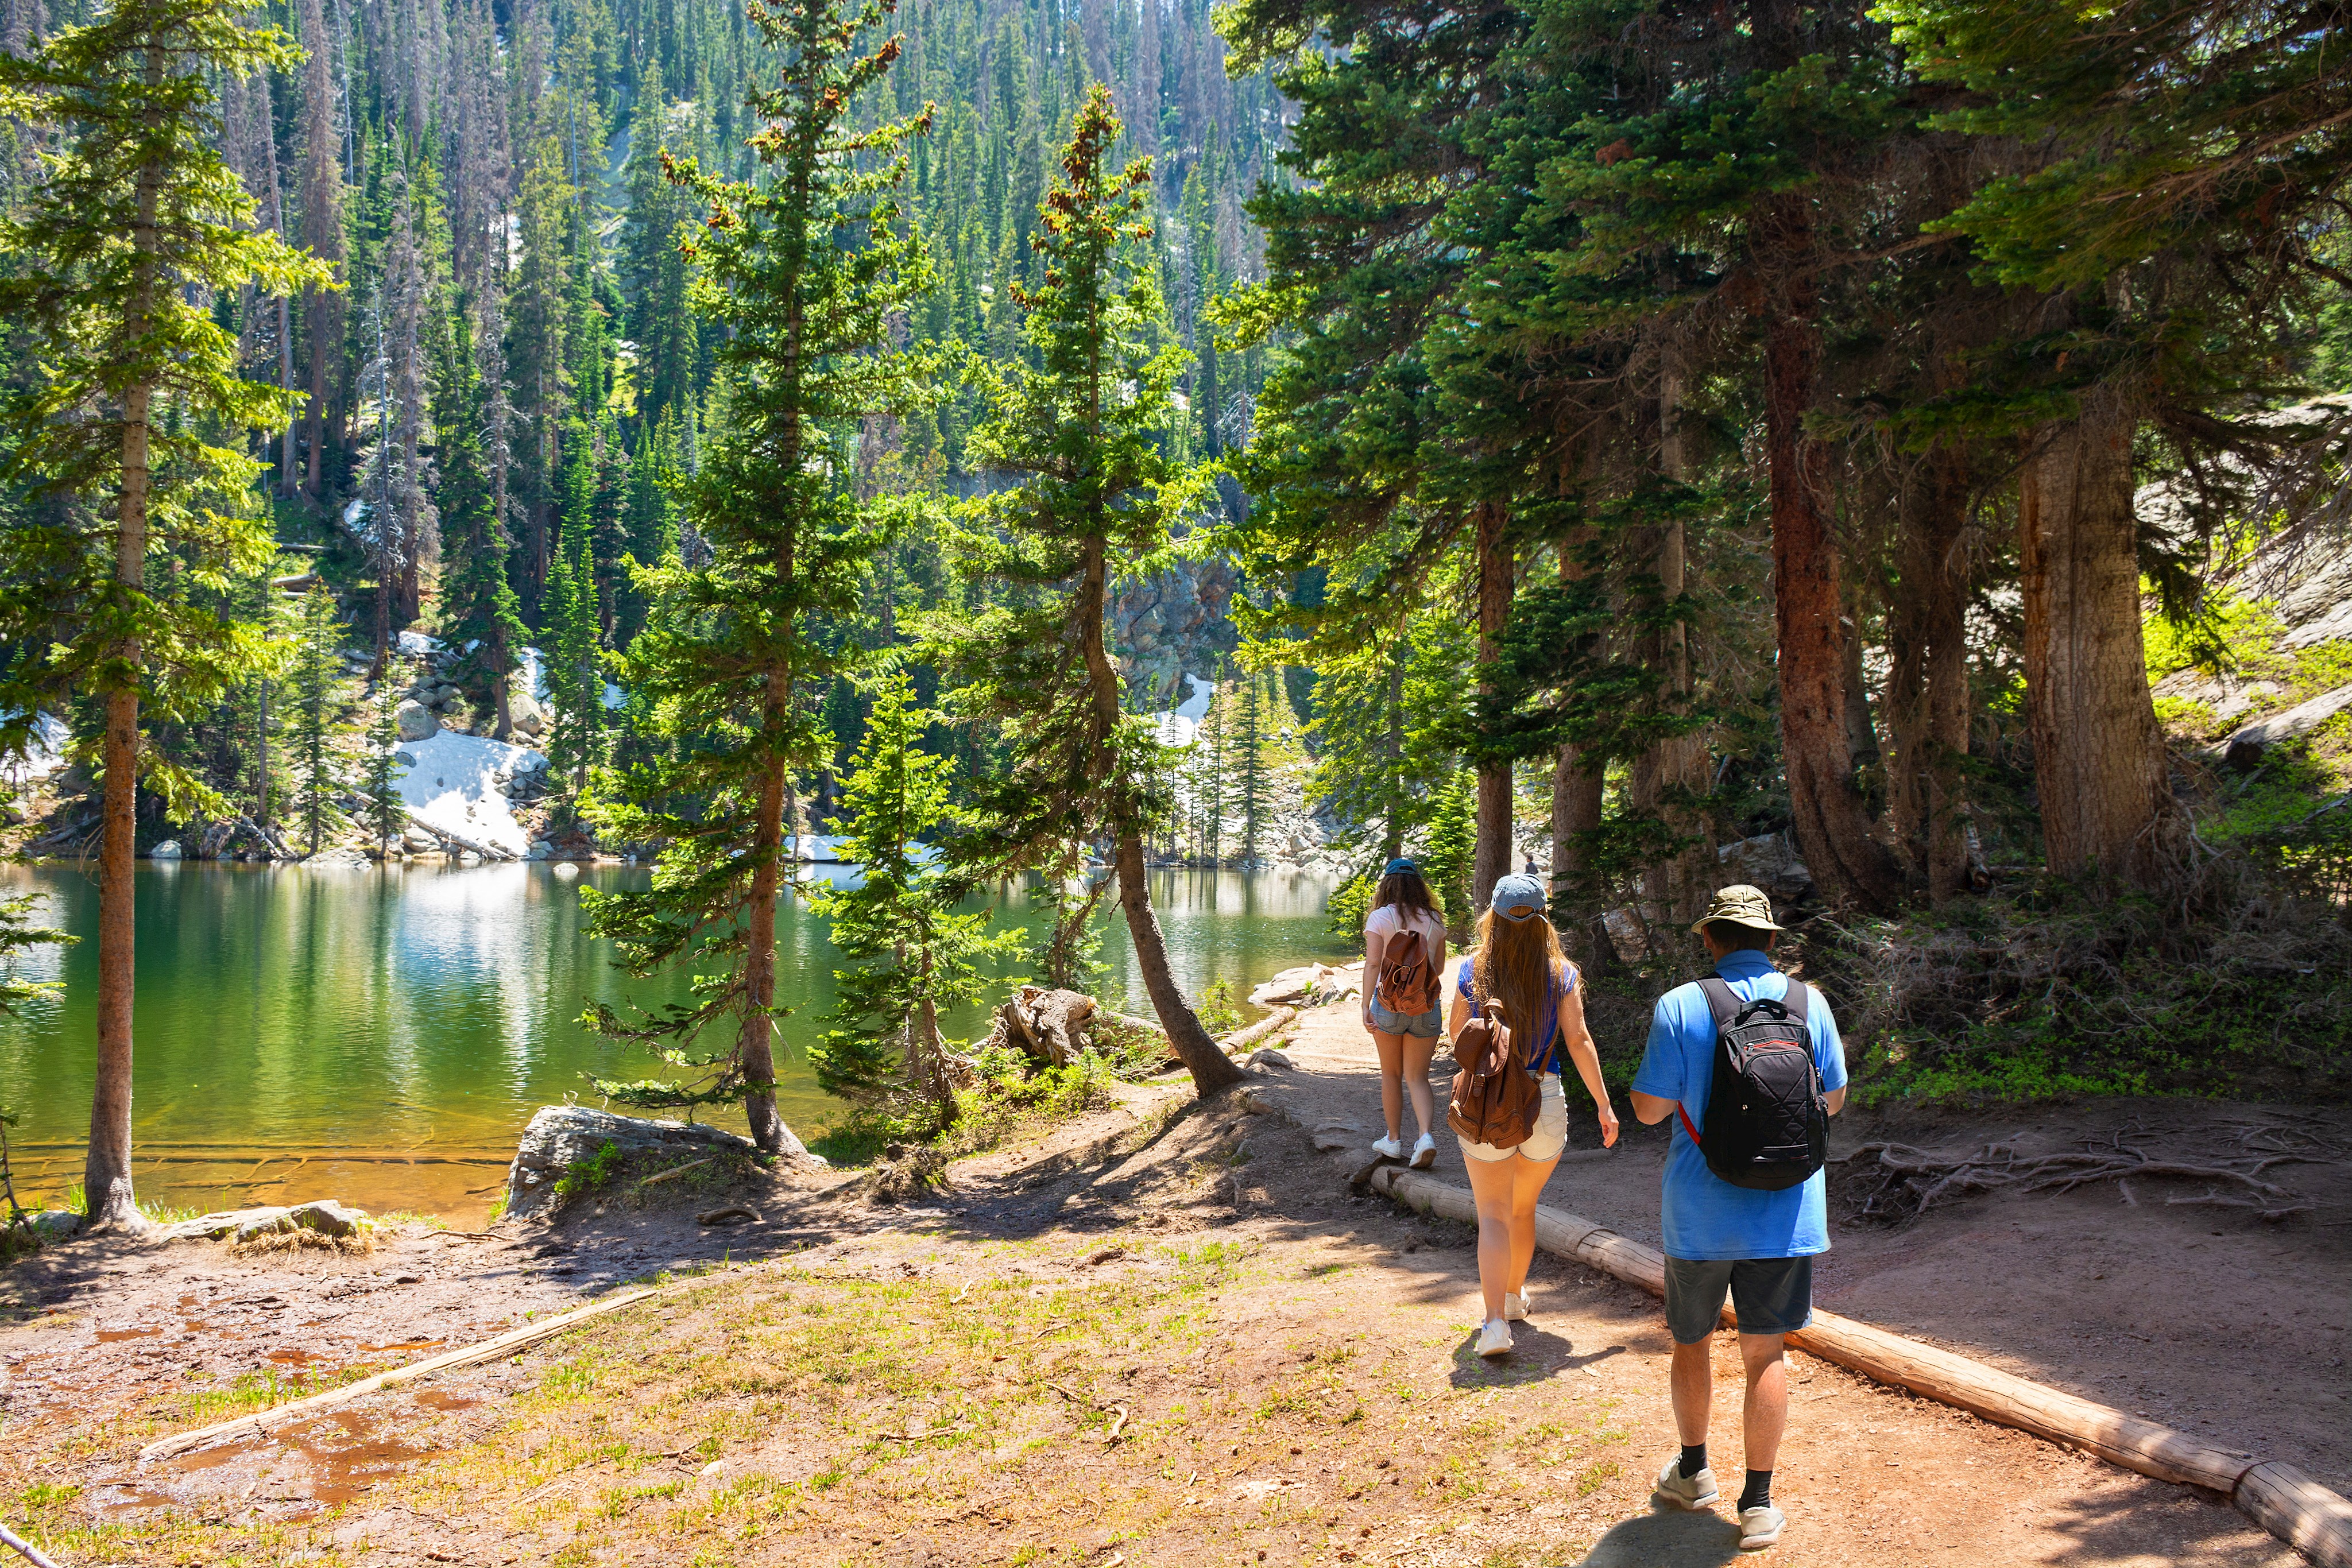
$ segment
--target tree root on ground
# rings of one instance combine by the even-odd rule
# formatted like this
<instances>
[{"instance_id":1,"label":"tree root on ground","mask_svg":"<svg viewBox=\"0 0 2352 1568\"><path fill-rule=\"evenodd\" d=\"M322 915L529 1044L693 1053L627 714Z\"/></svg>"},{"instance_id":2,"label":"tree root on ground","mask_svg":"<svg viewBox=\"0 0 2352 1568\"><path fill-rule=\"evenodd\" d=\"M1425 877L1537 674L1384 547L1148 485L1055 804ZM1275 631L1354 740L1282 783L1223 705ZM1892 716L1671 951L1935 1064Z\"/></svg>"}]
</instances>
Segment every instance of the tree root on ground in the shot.
<instances>
[{"instance_id":1,"label":"tree root on ground","mask_svg":"<svg viewBox=\"0 0 2352 1568\"><path fill-rule=\"evenodd\" d=\"M2074 1152L2025 1155L2012 1144L1994 1142L1964 1155L1887 1142L1870 1143L1836 1161L1864 1182L1876 1181L1863 1189L1853 1217L1898 1224L1915 1220L1937 1203L1958 1195L2013 1187L2025 1192L2065 1193L2086 1184L2114 1181L2126 1205L2139 1206L2128 1182L2150 1178L2206 1183L2200 1196L2166 1197L2166 1205L2243 1208L2272 1224L2317 1207L2312 1201L2262 1177L2268 1168L2284 1163L2333 1163L2341 1151L2299 1128L2265 1125L2243 1131L2237 1141L2244 1152L2196 1159L2156 1158L2128 1140L2143 1134L2136 1124Z\"/></svg>"}]
</instances>

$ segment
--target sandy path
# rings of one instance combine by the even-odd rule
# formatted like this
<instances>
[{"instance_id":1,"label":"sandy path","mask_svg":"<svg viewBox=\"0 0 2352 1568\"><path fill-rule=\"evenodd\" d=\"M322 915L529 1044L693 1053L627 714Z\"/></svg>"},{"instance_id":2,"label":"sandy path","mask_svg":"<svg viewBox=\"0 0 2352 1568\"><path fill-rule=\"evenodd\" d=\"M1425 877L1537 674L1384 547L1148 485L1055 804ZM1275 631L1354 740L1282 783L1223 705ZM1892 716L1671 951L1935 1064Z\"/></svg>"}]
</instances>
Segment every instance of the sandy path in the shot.
<instances>
[{"instance_id":1,"label":"sandy path","mask_svg":"<svg viewBox=\"0 0 2352 1568\"><path fill-rule=\"evenodd\" d=\"M2164 1197L2199 1196L2200 1185L2142 1186L2128 1205L2111 1184L2061 1195L1978 1194L1937 1209L1906 1228L1842 1223L1816 1272L1819 1304L2249 1451L2293 1460L2337 1490L2352 1493L2352 1171L2341 1164L2303 1164L2268 1173L2320 1206L2281 1225L2263 1225L2246 1211L2169 1205ZM2137 1124L2159 1147L2193 1151L2234 1144L2241 1128L2274 1121L2310 1125L2301 1113L2281 1108L2176 1101L2091 1102L1997 1113L1893 1118L1855 1112L1833 1121L1832 1156L1880 1137L1942 1148L2003 1139L2055 1150ZM1665 1127L1642 1128L1620 1101L1626 1129L1617 1150L1601 1153L1588 1098L1570 1086L1570 1152L1548 1188L1547 1201L1654 1246L1659 1243L1658 1184L1669 1137ZM1351 1001L1303 1014L1289 1054L1303 1126L1360 1129L1360 1143L1381 1132L1376 1060ZM1458 1147L1441 1122L1449 1069L1434 1065L1440 1176L1466 1186ZM1832 1167L1832 1213L1843 1175Z\"/></svg>"}]
</instances>

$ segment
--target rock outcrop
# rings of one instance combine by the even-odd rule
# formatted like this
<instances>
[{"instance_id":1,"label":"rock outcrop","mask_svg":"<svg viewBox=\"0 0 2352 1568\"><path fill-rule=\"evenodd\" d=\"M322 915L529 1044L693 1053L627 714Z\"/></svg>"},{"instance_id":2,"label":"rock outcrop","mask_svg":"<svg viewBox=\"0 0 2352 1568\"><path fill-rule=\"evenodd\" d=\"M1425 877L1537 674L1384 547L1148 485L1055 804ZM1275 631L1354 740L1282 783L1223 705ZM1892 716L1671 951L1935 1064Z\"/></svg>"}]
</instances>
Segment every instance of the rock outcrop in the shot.
<instances>
[{"instance_id":1,"label":"rock outcrop","mask_svg":"<svg viewBox=\"0 0 2352 1568\"><path fill-rule=\"evenodd\" d=\"M413 697L401 702L395 709L394 719L396 733L401 741L411 743L425 741L439 732L439 721L430 710Z\"/></svg>"},{"instance_id":2,"label":"rock outcrop","mask_svg":"<svg viewBox=\"0 0 2352 1568\"><path fill-rule=\"evenodd\" d=\"M161 1228L162 1240L211 1239L252 1240L264 1236L306 1229L331 1237L355 1236L368 1218L366 1211L344 1205L339 1199L322 1199L292 1206L273 1206L213 1213Z\"/></svg>"},{"instance_id":3,"label":"rock outcrop","mask_svg":"<svg viewBox=\"0 0 2352 1568\"><path fill-rule=\"evenodd\" d=\"M583 1106L542 1106L527 1126L509 1170L506 1215L511 1218L550 1218L554 1211L556 1181L573 1166L595 1157L609 1143L624 1160L652 1154L699 1159L720 1152L756 1155L756 1145L741 1135L704 1124L630 1117Z\"/></svg>"}]
</instances>

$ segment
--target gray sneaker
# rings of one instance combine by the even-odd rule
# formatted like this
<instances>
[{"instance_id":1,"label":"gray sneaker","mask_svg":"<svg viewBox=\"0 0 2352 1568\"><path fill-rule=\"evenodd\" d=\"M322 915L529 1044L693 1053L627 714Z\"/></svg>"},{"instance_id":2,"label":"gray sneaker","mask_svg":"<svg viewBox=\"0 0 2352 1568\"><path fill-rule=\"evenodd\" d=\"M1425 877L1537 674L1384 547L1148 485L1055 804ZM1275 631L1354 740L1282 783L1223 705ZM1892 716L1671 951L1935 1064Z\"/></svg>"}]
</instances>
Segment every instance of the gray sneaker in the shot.
<instances>
[{"instance_id":1,"label":"gray sneaker","mask_svg":"<svg viewBox=\"0 0 2352 1568\"><path fill-rule=\"evenodd\" d=\"M1760 1550L1777 1542L1786 1522L1784 1514L1775 1506L1769 1503L1740 1511L1738 1521L1741 1533L1740 1549L1744 1551Z\"/></svg>"},{"instance_id":2,"label":"gray sneaker","mask_svg":"<svg viewBox=\"0 0 2352 1568\"><path fill-rule=\"evenodd\" d=\"M1694 1476L1685 1477L1681 1474L1678 1458L1670 1460L1659 1475L1654 1496L1655 1500L1683 1510L1698 1510L1710 1507L1719 1501L1720 1494L1711 1468L1704 1468Z\"/></svg>"}]
</instances>

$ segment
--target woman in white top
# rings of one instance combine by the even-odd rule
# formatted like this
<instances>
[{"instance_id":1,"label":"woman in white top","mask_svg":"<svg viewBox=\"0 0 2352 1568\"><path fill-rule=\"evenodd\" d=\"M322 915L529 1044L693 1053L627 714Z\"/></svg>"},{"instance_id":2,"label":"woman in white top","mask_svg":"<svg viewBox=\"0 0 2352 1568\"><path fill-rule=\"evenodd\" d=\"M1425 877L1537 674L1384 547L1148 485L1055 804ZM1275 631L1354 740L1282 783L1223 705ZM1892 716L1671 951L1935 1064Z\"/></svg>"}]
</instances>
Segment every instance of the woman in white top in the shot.
<instances>
[{"instance_id":1,"label":"woman in white top","mask_svg":"<svg viewBox=\"0 0 2352 1568\"><path fill-rule=\"evenodd\" d=\"M1380 1059L1386 1136L1373 1142L1374 1152L1386 1158L1401 1158L1402 1099L1409 1093L1421 1134L1411 1154L1414 1168L1426 1168L1434 1163L1433 1107L1428 1071L1441 1030L1440 1006L1445 957L1444 925L1425 883L1412 860L1401 858L1387 862L1365 922L1366 961L1362 991L1364 1026L1372 1035ZM1425 1007L1409 1013L1397 1010L1388 1003L1406 999L1382 997L1381 983L1391 943L1408 932L1419 936L1427 987Z\"/></svg>"},{"instance_id":2,"label":"woman in white top","mask_svg":"<svg viewBox=\"0 0 2352 1568\"><path fill-rule=\"evenodd\" d=\"M1528 1317L1527 1281L1535 1245L1534 1220L1538 1200L1565 1146L1568 1121L1561 1071L1563 1058L1574 1065L1594 1103L1603 1146L1613 1146L1620 1130L1584 1016L1579 977L1547 915L1544 885L1533 876L1512 874L1498 879L1478 929L1479 946L1460 960L1447 1037L1456 1036L1489 1000L1503 1002L1517 1055L1539 1082L1539 1113L1527 1141L1507 1148L1460 1140L1478 1218L1478 1258L1485 1321L1476 1347L1482 1356L1502 1355L1513 1347L1508 1322Z\"/></svg>"}]
</instances>

